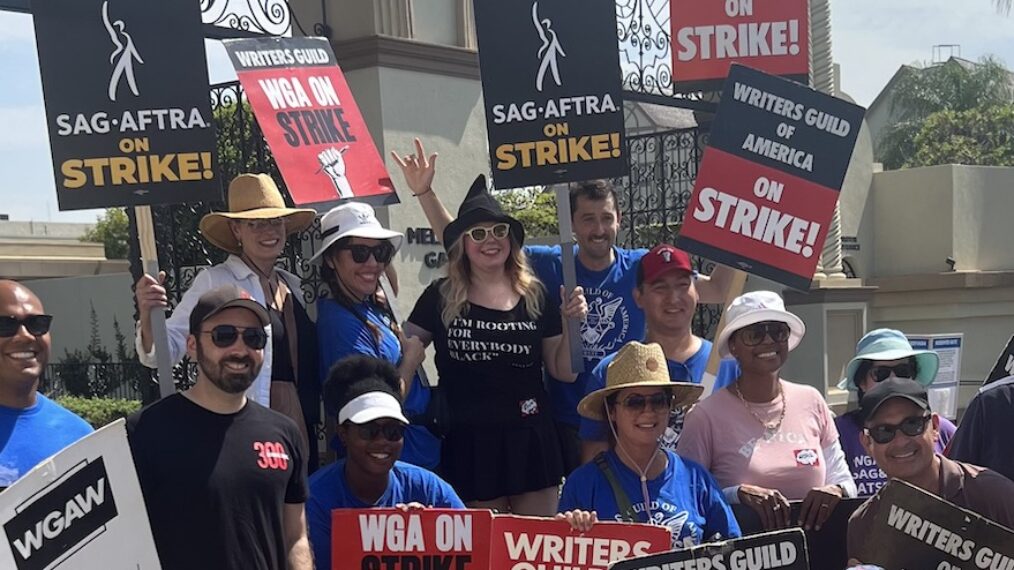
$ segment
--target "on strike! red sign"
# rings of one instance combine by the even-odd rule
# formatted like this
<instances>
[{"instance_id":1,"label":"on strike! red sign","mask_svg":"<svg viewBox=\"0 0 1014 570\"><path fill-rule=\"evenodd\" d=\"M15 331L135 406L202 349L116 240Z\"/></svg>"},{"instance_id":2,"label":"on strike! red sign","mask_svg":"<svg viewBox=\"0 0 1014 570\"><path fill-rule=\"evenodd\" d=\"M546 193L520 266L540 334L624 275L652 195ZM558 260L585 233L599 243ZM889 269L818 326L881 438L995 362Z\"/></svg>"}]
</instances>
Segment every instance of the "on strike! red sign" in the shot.
<instances>
[{"instance_id":1,"label":"on strike! red sign","mask_svg":"<svg viewBox=\"0 0 1014 570\"><path fill-rule=\"evenodd\" d=\"M730 65L735 62L803 83L808 83L809 71L809 13L808 0L670 0L674 83L677 91L718 90L728 73Z\"/></svg>"},{"instance_id":2,"label":"on strike! red sign","mask_svg":"<svg viewBox=\"0 0 1014 570\"><path fill-rule=\"evenodd\" d=\"M245 92L295 203L325 210L338 201L352 198L380 205L399 202L392 183L327 40L322 38L258 38L226 41L225 45Z\"/></svg>"}]
</instances>

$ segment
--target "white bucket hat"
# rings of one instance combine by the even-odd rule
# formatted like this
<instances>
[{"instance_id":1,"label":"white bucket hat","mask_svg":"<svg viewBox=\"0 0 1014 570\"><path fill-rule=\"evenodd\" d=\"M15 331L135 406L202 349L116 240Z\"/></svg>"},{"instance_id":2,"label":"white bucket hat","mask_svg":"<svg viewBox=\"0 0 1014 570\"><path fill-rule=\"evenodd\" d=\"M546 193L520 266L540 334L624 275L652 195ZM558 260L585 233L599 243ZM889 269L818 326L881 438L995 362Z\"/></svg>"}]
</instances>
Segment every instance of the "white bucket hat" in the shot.
<instances>
[{"instance_id":1,"label":"white bucket hat","mask_svg":"<svg viewBox=\"0 0 1014 570\"><path fill-rule=\"evenodd\" d=\"M788 341L788 350L793 350L800 342L805 333L805 325L799 317L785 309L783 300L778 294L770 291L756 291L744 294L734 299L725 311L726 325L719 333L715 343L723 358L730 356L728 341L732 334L741 329L754 324L769 321L784 322L789 326L790 334Z\"/></svg>"},{"instance_id":2,"label":"white bucket hat","mask_svg":"<svg viewBox=\"0 0 1014 570\"><path fill-rule=\"evenodd\" d=\"M403 413L401 403L392 394L377 391L363 394L349 401L338 413L338 423L342 424L348 421L354 424L365 424L377 419L388 418L398 420L406 425L410 423Z\"/></svg>"},{"instance_id":3,"label":"white bucket hat","mask_svg":"<svg viewBox=\"0 0 1014 570\"><path fill-rule=\"evenodd\" d=\"M402 233L384 228L378 220L372 207L366 204L358 202L349 202L336 206L321 217L321 227L323 242L319 251L311 258L311 262L316 260L320 257L337 241L345 237L356 237L381 240L389 240L395 248L395 253L399 250L404 237Z\"/></svg>"}]
</instances>

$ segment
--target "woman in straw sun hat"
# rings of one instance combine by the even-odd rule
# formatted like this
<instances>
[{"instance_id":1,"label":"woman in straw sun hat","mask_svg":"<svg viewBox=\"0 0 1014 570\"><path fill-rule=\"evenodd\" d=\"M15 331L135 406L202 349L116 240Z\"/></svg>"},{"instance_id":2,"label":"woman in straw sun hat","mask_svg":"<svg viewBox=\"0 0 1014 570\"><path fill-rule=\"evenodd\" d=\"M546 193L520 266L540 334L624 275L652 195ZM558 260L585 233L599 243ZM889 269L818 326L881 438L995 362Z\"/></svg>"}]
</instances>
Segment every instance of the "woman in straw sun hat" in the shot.
<instances>
[{"instance_id":1,"label":"woman in straw sun hat","mask_svg":"<svg viewBox=\"0 0 1014 570\"><path fill-rule=\"evenodd\" d=\"M646 522L671 528L674 547L684 547L715 539L735 538L741 535L739 526L717 483L703 467L661 447L660 440L665 432L671 409L692 405L704 391L700 385L670 381L664 352L658 343L644 344L634 341L623 346L606 370L606 387L590 393L579 402L578 411L585 418L608 422L611 432L610 449L573 472L566 480L561 495L558 518L566 519L578 530L587 530L597 519L633 522Z\"/></svg>"},{"instance_id":2,"label":"woman in straw sun hat","mask_svg":"<svg viewBox=\"0 0 1014 570\"><path fill-rule=\"evenodd\" d=\"M727 326L719 333L715 343L723 357L731 355L738 361L741 373L737 381L702 401L687 416L677 449L683 456L697 461L714 474L730 502L747 504L758 512L766 529L783 528L797 523L805 528L820 528L842 497L855 497L856 489L843 454L831 412L821 393L811 387L782 380L779 374L791 350L798 346L805 332L805 325L797 316L787 311L780 296L770 291L757 291L738 296L726 310ZM790 521L789 500L803 500L799 521Z\"/></svg>"},{"instance_id":3,"label":"woman in straw sun hat","mask_svg":"<svg viewBox=\"0 0 1014 570\"><path fill-rule=\"evenodd\" d=\"M858 392L858 400L880 382L892 377L912 378L925 387L930 386L935 379L939 366L939 356L935 351L914 349L903 332L892 329L881 328L869 332L860 339L856 347L856 355L846 364L844 377L838 385L839 388ZM858 409L845 413L835 419L844 452L858 489L858 495L862 497L872 496L888 482L887 475L877 466L860 441L863 423ZM939 436L935 443L935 452L941 454L956 431L956 426L944 417L940 417Z\"/></svg>"},{"instance_id":4,"label":"woman in straw sun hat","mask_svg":"<svg viewBox=\"0 0 1014 570\"><path fill-rule=\"evenodd\" d=\"M431 391L421 381L415 371L426 356L420 339L403 334L390 308L389 301L378 295L381 274L387 271L403 241L401 233L384 228L376 218L373 208L363 203L349 202L337 206L321 217L323 243L314 260L320 260L322 275L329 288L329 297L318 301L317 327L322 377L326 375L334 363L349 355L360 354L382 359L395 366L402 381L400 392L409 418L418 417L426 411ZM434 470L439 463L440 440L423 425L408 425L401 460Z\"/></svg>"},{"instance_id":5,"label":"woman in straw sun hat","mask_svg":"<svg viewBox=\"0 0 1014 570\"><path fill-rule=\"evenodd\" d=\"M236 284L269 309L271 324L261 372L247 392L247 396L258 403L275 409L292 418L302 430L310 451L310 470L316 467L315 438L308 438L307 433L319 419L320 388L317 366L315 328L302 303L299 278L275 266L289 235L306 229L316 217L313 210L288 208L273 179L266 174L240 174L228 186L228 211L208 213L199 223L200 231L208 242L230 254L225 261L201 271L167 320L170 360L175 363L185 354L189 313L204 292L222 285ZM157 276L144 275L136 282L135 291L140 317L135 344L140 361L151 368L156 366L150 319L151 308L167 306L164 271Z\"/></svg>"}]
</instances>

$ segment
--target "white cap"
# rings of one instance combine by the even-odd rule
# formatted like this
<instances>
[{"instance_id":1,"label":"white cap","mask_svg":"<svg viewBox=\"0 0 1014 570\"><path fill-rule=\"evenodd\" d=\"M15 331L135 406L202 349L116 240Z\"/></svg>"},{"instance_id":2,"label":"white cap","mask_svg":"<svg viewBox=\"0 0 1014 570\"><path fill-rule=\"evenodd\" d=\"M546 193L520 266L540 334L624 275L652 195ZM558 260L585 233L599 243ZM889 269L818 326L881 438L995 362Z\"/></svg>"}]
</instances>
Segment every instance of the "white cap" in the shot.
<instances>
[{"instance_id":1,"label":"white cap","mask_svg":"<svg viewBox=\"0 0 1014 570\"><path fill-rule=\"evenodd\" d=\"M403 237L402 233L384 228L376 217L374 210L370 205L358 202L347 202L333 208L321 217L321 229L323 242L311 261L316 260L335 242L345 237L357 237L381 240L390 240L396 251L401 247Z\"/></svg>"},{"instance_id":2,"label":"white cap","mask_svg":"<svg viewBox=\"0 0 1014 570\"><path fill-rule=\"evenodd\" d=\"M395 396L385 392L368 392L353 399L340 409L338 416L338 424L349 421L355 424L364 424L380 418L391 418L400 421L406 425L410 423L403 413L401 404Z\"/></svg>"}]
</instances>

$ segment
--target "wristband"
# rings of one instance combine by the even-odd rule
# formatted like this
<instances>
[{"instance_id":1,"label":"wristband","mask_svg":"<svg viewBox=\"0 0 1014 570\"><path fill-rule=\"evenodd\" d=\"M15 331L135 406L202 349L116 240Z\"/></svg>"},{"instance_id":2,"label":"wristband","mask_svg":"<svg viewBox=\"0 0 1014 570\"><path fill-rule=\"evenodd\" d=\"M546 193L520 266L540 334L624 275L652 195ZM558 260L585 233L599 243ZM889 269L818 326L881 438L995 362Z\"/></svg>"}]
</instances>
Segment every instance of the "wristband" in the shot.
<instances>
[{"instance_id":1,"label":"wristband","mask_svg":"<svg viewBox=\"0 0 1014 570\"><path fill-rule=\"evenodd\" d=\"M420 197L432 192L432 186L430 186L424 191L420 193L416 194L411 194L415 197Z\"/></svg>"}]
</instances>

